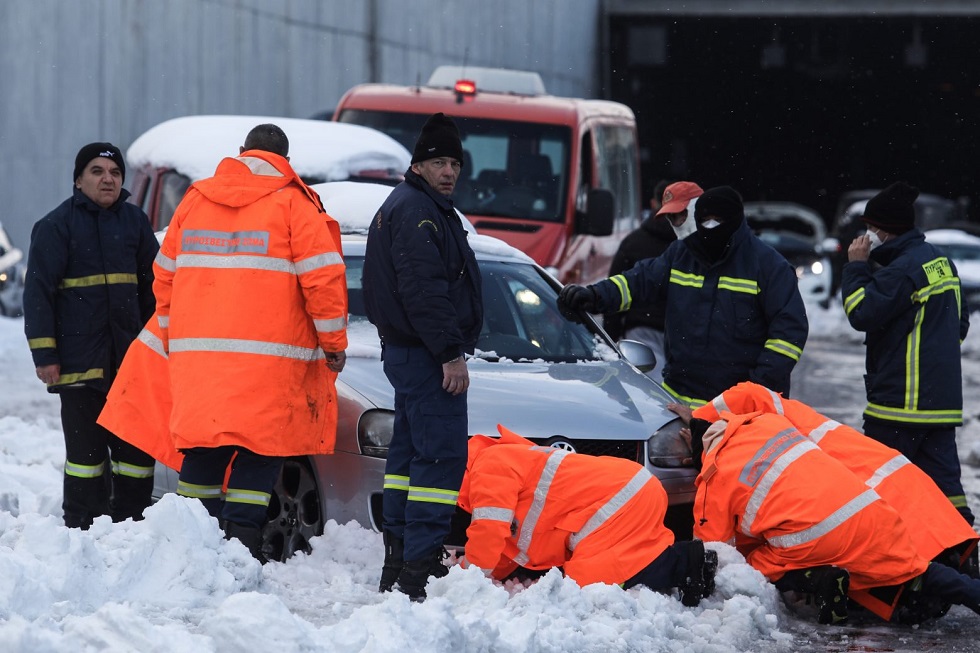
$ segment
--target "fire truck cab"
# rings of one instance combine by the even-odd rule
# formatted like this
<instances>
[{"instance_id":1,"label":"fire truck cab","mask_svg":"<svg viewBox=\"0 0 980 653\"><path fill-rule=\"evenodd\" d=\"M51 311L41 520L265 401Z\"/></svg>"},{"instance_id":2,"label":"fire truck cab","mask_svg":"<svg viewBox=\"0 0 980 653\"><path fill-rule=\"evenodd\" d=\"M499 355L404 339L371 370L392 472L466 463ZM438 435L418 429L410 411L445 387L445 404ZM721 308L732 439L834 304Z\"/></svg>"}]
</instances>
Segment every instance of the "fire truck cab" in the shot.
<instances>
[{"instance_id":1,"label":"fire truck cab","mask_svg":"<svg viewBox=\"0 0 980 653\"><path fill-rule=\"evenodd\" d=\"M632 110L616 102L549 96L538 73L505 69L443 66L436 69L424 87L366 83L350 89L338 103L333 120L371 127L388 134L411 151L425 119L438 111L452 117L460 129L464 153L463 167L452 198L457 208L469 218L478 232L500 238L528 254L565 283L587 283L605 277L620 240L640 222L640 186L636 124Z\"/></svg>"}]
</instances>

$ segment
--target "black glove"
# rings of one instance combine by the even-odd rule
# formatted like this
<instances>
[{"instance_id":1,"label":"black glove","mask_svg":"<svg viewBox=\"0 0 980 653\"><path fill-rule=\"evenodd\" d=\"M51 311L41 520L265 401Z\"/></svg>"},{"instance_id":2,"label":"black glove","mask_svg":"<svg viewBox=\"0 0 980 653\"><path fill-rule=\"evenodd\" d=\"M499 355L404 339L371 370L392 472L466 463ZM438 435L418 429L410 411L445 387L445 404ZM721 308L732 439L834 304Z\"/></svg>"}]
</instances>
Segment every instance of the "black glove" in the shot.
<instances>
[{"instance_id":1,"label":"black glove","mask_svg":"<svg viewBox=\"0 0 980 653\"><path fill-rule=\"evenodd\" d=\"M595 290L590 286L582 286L570 284L563 287L558 296L558 307L561 313L565 318L575 322L583 322L583 313L596 313L598 309L598 300Z\"/></svg>"}]
</instances>

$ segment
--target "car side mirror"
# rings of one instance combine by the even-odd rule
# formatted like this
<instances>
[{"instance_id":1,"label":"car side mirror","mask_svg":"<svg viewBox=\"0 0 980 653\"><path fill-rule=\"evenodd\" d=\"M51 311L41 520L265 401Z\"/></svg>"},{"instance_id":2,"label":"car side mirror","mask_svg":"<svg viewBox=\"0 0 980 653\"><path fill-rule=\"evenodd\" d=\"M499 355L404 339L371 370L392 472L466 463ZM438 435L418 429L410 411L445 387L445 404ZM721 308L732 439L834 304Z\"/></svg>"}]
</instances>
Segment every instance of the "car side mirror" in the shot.
<instances>
[{"instance_id":1,"label":"car side mirror","mask_svg":"<svg viewBox=\"0 0 980 653\"><path fill-rule=\"evenodd\" d=\"M837 238L829 237L825 237L818 245L816 249L818 253L826 255L832 255L841 251L841 243Z\"/></svg>"},{"instance_id":2,"label":"car side mirror","mask_svg":"<svg viewBox=\"0 0 980 653\"><path fill-rule=\"evenodd\" d=\"M655 368L657 361L654 351L647 345L638 341L627 339L623 339L617 343L620 351L627 360L643 373L647 373Z\"/></svg>"},{"instance_id":3,"label":"car side mirror","mask_svg":"<svg viewBox=\"0 0 980 653\"><path fill-rule=\"evenodd\" d=\"M575 232L583 235L604 236L612 235L615 209L615 199L611 190L600 188L595 188L588 191L585 213L577 213Z\"/></svg>"}]
</instances>

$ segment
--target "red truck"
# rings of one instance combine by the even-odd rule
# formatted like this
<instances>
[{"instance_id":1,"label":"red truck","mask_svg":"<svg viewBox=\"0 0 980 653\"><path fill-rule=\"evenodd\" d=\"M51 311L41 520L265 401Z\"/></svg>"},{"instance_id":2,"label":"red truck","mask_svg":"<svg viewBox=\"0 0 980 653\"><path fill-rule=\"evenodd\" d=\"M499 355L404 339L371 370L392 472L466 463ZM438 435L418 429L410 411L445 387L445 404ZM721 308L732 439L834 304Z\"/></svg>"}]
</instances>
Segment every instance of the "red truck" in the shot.
<instances>
[{"instance_id":1,"label":"red truck","mask_svg":"<svg viewBox=\"0 0 980 653\"><path fill-rule=\"evenodd\" d=\"M636 124L632 110L618 102L549 96L538 73L505 69L440 66L423 87L365 83L352 88L341 98L334 115L334 121L364 125L388 134L411 151L424 120L437 111L453 117L460 129L465 160L453 199L456 207L470 219L478 232L499 238L524 251L566 284L589 282L605 277L620 240L640 223L640 183Z\"/></svg>"}]
</instances>

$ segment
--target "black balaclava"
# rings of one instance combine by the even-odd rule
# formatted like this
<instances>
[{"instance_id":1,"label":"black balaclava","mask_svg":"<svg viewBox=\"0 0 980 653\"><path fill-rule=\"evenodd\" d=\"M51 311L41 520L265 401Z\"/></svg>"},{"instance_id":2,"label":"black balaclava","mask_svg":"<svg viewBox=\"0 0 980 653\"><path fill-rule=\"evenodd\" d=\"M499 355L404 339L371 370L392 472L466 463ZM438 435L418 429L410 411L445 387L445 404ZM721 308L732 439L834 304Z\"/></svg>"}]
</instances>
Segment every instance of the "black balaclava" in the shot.
<instances>
[{"instance_id":1,"label":"black balaclava","mask_svg":"<svg viewBox=\"0 0 980 653\"><path fill-rule=\"evenodd\" d=\"M709 189L700 196L695 206L695 218L698 230L684 241L709 262L713 263L721 259L731 238L744 221L744 213L742 199L738 192L728 186L722 186ZM709 216L717 218L720 224L711 228L704 226Z\"/></svg>"}]
</instances>

